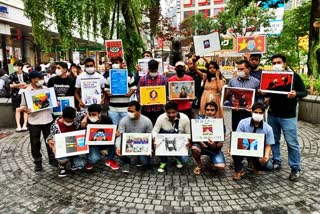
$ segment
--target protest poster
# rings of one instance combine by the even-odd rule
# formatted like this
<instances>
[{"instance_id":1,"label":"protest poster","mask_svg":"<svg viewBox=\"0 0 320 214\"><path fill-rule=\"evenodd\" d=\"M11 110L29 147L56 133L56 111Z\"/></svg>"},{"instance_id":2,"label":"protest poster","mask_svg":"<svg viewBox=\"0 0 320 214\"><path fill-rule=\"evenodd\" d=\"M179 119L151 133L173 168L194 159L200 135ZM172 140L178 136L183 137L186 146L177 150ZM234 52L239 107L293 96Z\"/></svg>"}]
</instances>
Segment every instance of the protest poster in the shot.
<instances>
[{"instance_id":1,"label":"protest poster","mask_svg":"<svg viewBox=\"0 0 320 214\"><path fill-rule=\"evenodd\" d=\"M166 86L143 86L141 87L140 88L140 104L143 105L151 105L166 104Z\"/></svg>"},{"instance_id":2,"label":"protest poster","mask_svg":"<svg viewBox=\"0 0 320 214\"><path fill-rule=\"evenodd\" d=\"M141 70L139 72L139 76L143 76L147 74L148 72L148 62L153 58L146 58L142 59L138 59L138 65L139 65ZM154 58L154 60L158 61L159 65L158 63L158 73L162 74L163 72L162 62L162 58Z\"/></svg>"},{"instance_id":3,"label":"protest poster","mask_svg":"<svg viewBox=\"0 0 320 214\"><path fill-rule=\"evenodd\" d=\"M152 140L151 133L123 133L122 135L121 154L123 155L127 155L131 156L136 155L151 155L152 149Z\"/></svg>"},{"instance_id":4,"label":"protest poster","mask_svg":"<svg viewBox=\"0 0 320 214\"><path fill-rule=\"evenodd\" d=\"M93 124L89 124L87 125L86 138L86 145L114 145L115 141L115 137L117 125L111 125Z\"/></svg>"},{"instance_id":5,"label":"protest poster","mask_svg":"<svg viewBox=\"0 0 320 214\"><path fill-rule=\"evenodd\" d=\"M266 36L264 35L256 35L258 36L239 37L237 37L237 52L240 53L265 53L266 51Z\"/></svg>"},{"instance_id":6,"label":"protest poster","mask_svg":"<svg viewBox=\"0 0 320 214\"><path fill-rule=\"evenodd\" d=\"M192 119L191 121L192 141L195 142L208 141L209 139L213 141L224 141L224 129L223 120L222 118L219 118L215 119Z\"/></svg>"},{"instance_id":7,"label":"protest poster","mask_svg":"<svg viewBox=\"0 0 320 214\"><path fill-rule=\"evenodd\" d=\"M194 44L195 52L196 55L203 56L207 54L209 54L215 51L221 50L220 40L219 33L217 32L216 32L206 35L193 36L193 40Z\"/></svg>"},{"instance_id":8,"label":"protest poster","mask_svg":"<svg viewBox=\"0 0 320 214\"><path fill-rule=\"evenodd\" d=\"M68 96L64 97L57 97L59 104L57 107L52 108L52 111L53 115L62 115L62 112L65 107L73 107L74 109L75 105L74 96Z\"/></svg>"},{"instance_id":9,"label":"protest poster","mask_svg":"<svg viewBox=\"0 0 320 214\"><path fill-rule=\"evenodd\" d=\"M189 141L189 135L187 134L157 134L155 138L156 146L155 151L155 155L158 156L187 156L188 154L188 149L186 146Z\"/></svg>"},{"instance_id":10,"label":"protest poster","mask_svg":"<svg viewBox=\"0 0 320 214\"><path fill-rule=\"evenodd\" d=\"M263 157L264 153L264 147L265 135L260 133L237 132L236 132L232 132L231 137L231 144L230 151L231 155L239 156L252 157Z\"/></svg>"},{"instance_id":11,"label":"protest poster","mask_svg":"<svg viewBox=\"0 0 320 214\"><path fill-rule=\"evenodd\" d=\"M42 110L51 109L58 106L57 101L57 99L55 93L54 88L42 88L44 89L32 90L24 90L25 97L28 108L30 108L32 113L33 112L42 111Z\"/></svg>"},{"instance_id":12,"label":"protest poster","mask_svg":"<svg viewBox=\"0 0 320 214\"><path fill-rule=\"evenodd\" d=\"M171 81L173 82L168 82L169 95L169 99L172 100L176 100L191 99L195 99L195 88L194 81Z\"/></svg>"},{"instance_id":13,"label":"protest poster","mask_svg":"<svg viewBox=\"0 0 320 214\"><path fill-rule=\"evenodd\" d=\"M272 93L281 94L287 94L292 90L294 73L293 72L275 71L262 71L261 77L260 88L262 92Z\"/></svg>"},{"instance_id":14,"label":"protest poster","mask_svg":"<svg viewBox=\"0 0 320 214\"><path fill-rule=\"evenodd\" d=\"M98 78L91 78L89 79L81 79L81 98L83 103L87 106L93 104L100 104L102 99L101 97L102 95L101 90L100 79Z\"/></svg>"},{"instance_id":15,"label":"protest poster","mask_svg":"<svg viewBox=\"0 0 320 214\"><path fill-rule=\"evenodd\" d=\"M255 95L255 89L244 88L232 87L224 86L222 92L221 106L224 108L228 108L235 109L235 108L242 109L247 109L251 108L254 103Z\"/></svg>"},{"instance_id":16,"label":"protest poster","mask_svg":"<svg viewBox=\"0 0 320 214\"><path fill-rule=\"evenodd\" d=\"M89 146L85 144L85 130L80 130L82 131L77 131L69 132L65 133L55 134L54 138L55 142L55 158L59 158L78 155L85 154L89 153Z\"/></svg>"},{"instance_id":17,"label":"protest poster","mask_svg":"<svg viewBox=\"0 0 320 214\"><path fill-rule=\"evenodd\" d=\"M113 96L118 95L126 95L128 92L128 70L124 69L110 69L109 74L110 72L110 92Z\"/></svg>"},{"instance_id":18,"label":"protest poster","mask_svg":"<svg viewBox=\"0 0 320 214\"><path fill-rule=\"evenodd\" d=\"M122 42L122 40L107 40L106 39L105 44L107 55L108 60L110 63L111 59L112 58L118 57L122 57L123 60L124 58L124 52Z\"/></svg>"}]
</instances>

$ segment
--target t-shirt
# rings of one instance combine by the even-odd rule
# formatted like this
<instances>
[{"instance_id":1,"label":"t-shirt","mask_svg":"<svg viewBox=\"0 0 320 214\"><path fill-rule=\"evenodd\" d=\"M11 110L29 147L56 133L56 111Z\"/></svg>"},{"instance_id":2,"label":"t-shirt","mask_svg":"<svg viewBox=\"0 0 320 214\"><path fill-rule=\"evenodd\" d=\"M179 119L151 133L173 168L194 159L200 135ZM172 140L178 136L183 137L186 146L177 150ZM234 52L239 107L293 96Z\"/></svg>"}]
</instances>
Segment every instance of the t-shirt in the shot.
<instances>
[{"instance_id":1,"label":"t-shirt","mask_svg":"<svg viewBox=\"0 0 320 214\"><path fill-rule=\"evenodd\" d=\"M55 76L50 78L48 83L48 87L54 87L55 92L58 98L59 97L70 96L74 96L75 84L75 79L69 76L66 77L68 78L62 78L58 76Z\"/></svg>"},{"instance_id":2,"label":"t-shirt","mask_svg":"<svg viewBox=\"0 0 320 214\"><path fill-rule=\"evenodd\" d=\"M82 72L81 74L77 76L75 87L76 88L81 88L81 80L84 79L96 79L94 78L100 79L100 84L101 88L104 88L105 86L105 81L104 77L100 74L96 72L94 74L90 75L86 72Z\"/></svg>"},{"instance_id":3,"label":"t-shirt","mask_svg":"<svg viewBox=\"0 0 320 214\"><path fill-rule=\"evenodd\" d=\"M178 111L180 111L187 110L191 108L191 102L188 100L174 100L173 102L177 103L178 107ZM184 75L182 78L178 78L176 75L171 77L168 80L168 82L177 81L193 81L193 78L188 75Z\"/></svg>"}]
</instances>

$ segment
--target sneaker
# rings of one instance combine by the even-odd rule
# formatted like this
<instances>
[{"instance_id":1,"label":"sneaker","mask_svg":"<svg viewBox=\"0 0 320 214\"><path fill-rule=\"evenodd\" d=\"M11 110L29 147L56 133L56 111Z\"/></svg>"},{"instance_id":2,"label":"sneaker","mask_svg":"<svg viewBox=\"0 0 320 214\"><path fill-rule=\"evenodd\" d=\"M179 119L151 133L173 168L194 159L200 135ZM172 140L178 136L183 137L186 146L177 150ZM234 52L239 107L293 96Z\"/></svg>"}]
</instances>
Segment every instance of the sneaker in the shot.
<instances>
[{"instance_id":1,"label":"sneaker","mask_svg":"<svg viewBox=\"0 0 320 214\"><path fill-rule=\"evenodd\" d=\"M114 170L118 170L119 168L119 166L115 160L106 160L105 163L105 165L110 167L110 168Z\"/></svg>"},{"instance_id":2,"label":"sneaker","mask_svg":"<svg viewBox=\"0 0 320 214\"><path fill-rule=\"evenodd\" d=\"M136 165L138 167L144 166L143 165L139 159L138 158Z\"/></svg>"},{"instance_id":3,"label":"sneaker","mask_svg":"<svg viewBox=\"0 0 320 214\"><path fill-rule=\"evenodd\" d=\"M43 170L42 163L36 163L34 169L35 172L42 171Z\"/></svg>"},{"instance_id":4,"label":"sneaker","mask_svg":"<svg viewBox=\"0 0 320 214\"><path fill-rule=\"evenodd\" d=\"M292 169L290 174L289 179L291 181L298 181L300 179L301 175L301 174L300 170L296 170Z\"/></svg>"},{"instance_id":5,"label":"sneaker","mask_svg":"<svg viewBox=\"0 0 320 214\"><path fill-rule=\"evenodd\" d=\"M22 130L22 129L18 127L17 129L16 127L16 132L21 132Z\"/></svg>"},{"instance_id":6,"label":"sneaker","mask_svg":"<svg viewBox=\"0 0 320 214\"><path fill-rule=\"evenodd\" d=\"M240 180L243 175L244 177L245 173L244 169L242 169L238 172L234 172L233 177L232 176L233 180Z\"/></svg>"},{"instance_id":7,"label":"sneaker","mask_svg":"<svg viewBox=\"0 0 320 214\"><path fill-rule=\"evenodd\" d=\"M93 164L89 163L86 163L85 168L86 166L86 170L92 170L93 168Z\"/></svg>"},{"instance_id":8,"label":"sneaker","mask_svg":"<svg viewBox=\"0 0 320 214\"><path fill-rule=\"evenodd\" d=\"M64 166L59 166L58 173L58 177L66 177L67 175L67 174L66 170Z\"/></svg>"},{"instance_id":9,"label":"sneaker","mask_svg":"<svg viewBox=\"0 0 320 214\"><path fill-rule=\"evenodd\" d=\"M72 165L70 167L71 171L75 171L79 169L81 169L74 164L70 164Z\"/></svg>"},{"instance_id":10,"label":"sneaker","mask_svg":"<svg viewBox=\"0 0 320 214\"><path fill-rule=\"evenodd\" d=\"M122 168L122 172L125 173L129 173L130 171L130 165L129 164L125 164Z\"/></svg>"},{"instance_id":11,"label":"sneaker","mask_svg":"<svg viewBox=\"0 0 320 214\"><path fill-rule=\"evenodd\" d=\"M21 131L27 131L29 129L27 127L23 126L21 129Z\"/></svg>"},{"instance_id":12,"label":"sneaker","mask_svg":"<svg viewBox=\"0 0 320 214\"><path fill-rule=\"evenodd\" d=\"M281 163L278 161L273 161L273 169L275 170L279 170L283 167L281 167Z\"/></svg>"},{"instance_id":13,"label":"sneaker","mask_svg":"<svg viewBox=\"0 0 320 214\"><path fill-rule=\"evenodd\" d=\"M166 163L160 163L160 165L158 169L158 172L162 173L166 171Z\"/></svg>"},{"instance_id":14,"label":"sneaker","mask_svg":"<svg viewBox=\"0 0 320 214\"><path fill-rule=\"evenodd\" d=\"M180 169L181 168L183 167L183 164L178 160L176 160L176 167Z\"/></svg>"}]
</instances>

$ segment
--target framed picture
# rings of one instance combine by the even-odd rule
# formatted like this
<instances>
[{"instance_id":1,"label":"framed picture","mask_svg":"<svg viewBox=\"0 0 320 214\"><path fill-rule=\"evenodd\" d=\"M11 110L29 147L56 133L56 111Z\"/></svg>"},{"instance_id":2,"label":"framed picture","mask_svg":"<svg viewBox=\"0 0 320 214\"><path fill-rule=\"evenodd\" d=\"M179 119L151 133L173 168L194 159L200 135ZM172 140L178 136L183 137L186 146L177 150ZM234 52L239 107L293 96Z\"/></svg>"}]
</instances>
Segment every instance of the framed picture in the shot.
<instances>
[{"instance_id":1,"label":"framed picture","mask_svg":"<svg viewBox=\"0 0 320 214\"><path fill-rule=\"evenodd\" d=\"M43 88L45 89L31 90L24 90L25 97L28 108L30 108L32 113L33 112L42 111L42 110L51 109L58 106L57 101L57 99L55 93L54 88Z\"/></svg>"},{"instance_id":2,"label":"framed picture","mask_svg":"<svg viewBox=\"0 0 320 214\"><path fill-rule=\"evenodd\" d=\"M152 140L151 133L124 133L123 132L122 137L121 154L124 155L128 156L141 155L151 155L152 149Z\"/></svg>"},{"instance_id":3,"label":"framed picture","mask_svg":"<svg viewBox=\"0 0 320 214\"><path fill-rule=\"evenodd\" d=\"M265 53L266 51L266 36L264 35L257 35L257 36L239 37L237 37L237 52L240 53Z\"/></svg>"},{"instance_id":4,"label":"framed picture","mask_svg":"<svg viewBox=\"0 0 320 214\"><path fill-rule=\"evenodd\" d=\"M251 108L254 102L255 96L255 89L232 87L224 86L222 92L221 106L225 108L229 108L233 109L235 108L244 109Z\"/></svg>"},{"instance_id":5,"label":"framed picture","mask_svg":"<svg viewBox=\"0 0 320 214\"><path fill-rule=\"evenodd\" d=\"M223 120L222 118L218 118L216 119L192 119L191 122L191 126L192 134L191 132L192 140L193 142L208 141L209 139L215 141L224 141L224 127Z\"/></svg>"},{"instance_id":6,"label":"framed picture","mask_svg":"<svg viewBox=\"0 0 320 214\"><path fill-rule=\"evenodd\" d=\"M81 79L81 98L83 103L87 106L93 104L100 104L101 102L101 96L102 98L100 79L98 78L93 78L89 79Z\"/></svg>"},{"instance_id":7,"label":"framed picture","mask_svg":"<svg viewBox=\"0 0 320 214\"><path fill-rule=\"evenodd\" d=\"M141 87L140 88L140 104L143 105L151 105L166 104L166 86L143 86Z\"/></svg>"},{"instance_id":8,"label":"framed picture","mask_svg":"<svg viewBox=\"0 0 320 214\"><path fill-rule=\"evenodd\" d=\"M263 157L264 155L264 147L265 135L260 133L237 132L236 132L232 132L231 137L231 147L230 151L231 155L239 156L256 157Z\"/></svg>"},{"instance_id":9,"label":"framed picture","mask_svg":"<svg viewBox=\"0 0 320 214\"><path fill-rule=\"evenodd\" d=\"M139 76L143 76L147 74L148 72L148 63L151 59L152 58L150 58L145 59L138 59L138 63L141 69L139 72ZM163 72L162 62L162 58L153 58L154 60L158 61L159 65L158 63L158 73L162 74Z\"/></svg>"},{"instance_id":10,"label":"framed picture","mask_svg":"<svg viewBox=\"0 0 320 214\"><path fill-rule=\"evenodd\" d=\"M195 50L196 55L198 55L202 56L206 54L209 54L215 51L221 50L219 33L217 32L216 32L206 35L193 36L193 38Z\"/></svg>"},{"instance_id":11,"label":"framed picture","mask_svg":"<svg viewBox=\"0 0 320 214\"><path fill-rule=\"evenodd\" d=\"M187 134L157 134L155 139L156 141L155 155L158 156L187 156L188 154L188 149L186 146L189 140L189 135Z\"/></svg>"},{"instance_id":12,"label":"framed picture","mask_svg":"<svg viewBox=\"0 0 320 214\"><path fill-rule=\"evenodd\" d=\"M75 107L75 103L74 98L73 96L68 96L64 97L57 97L58 101L60 104L56 107L52 108L52 111L53 115L62 115L62 111L63 111L65 107L73 107L73 108Z\"/></svg>"},{"instance_id":13,"label":"framed picture","mask_svg":"<svg viewBox=\"0 0 320 214\"><path fill-rule=\"evenodd\" d=\"M269 71L262 71L260 86L261 91L271 93L284 94L288 94L292 89L293 80L294 74L293 72L273 71L275 72Z\"/></svg>"},{"instance_id":14,"label":"framed picture","mask_svg":"<svg viewBox=\"0 0 320 214\"><path fill-rule=\"evenodd\" d=\"M55 150L56 148L55 158L59 158L78 155L85 154L89 153L89 146L85 144L85 130L80 130L82 131L76 131L58 134L57 133L54 137L55 141Z\"/></svg>"},{"instance_id":15,"label":"framed picture","mask_svg":"<svg viewBox=\"0 0 320 214\"><path fill-rule=\"evenodd\" d=\"M118 57L122 57L123 60L124 58L124 51L122 43L122 40L107 40L106 39L105 44L107 55L107 57L110 63L111 59L112 58Z\"/></svg>"},{"instance_id":16,"label":"framed picture","mask_svg":"<svg viewBox=\"0 0 320 214\"><path fill-rule=\"evenodd\" d=\"M124 69L110 69L110 93L113 95L126 95L128 92L128 70Z\"/></svg>"},{"instance_id":17,"label":"framed picture","mask_svg":"<svg viewBox=\"0 0 320 214\"><path fill-rule=\"evenodd\" d=\"M115 143L115 137L117 126L115 125L103 125L89 124L87 125L86 138L86 145L114 145Z\"/></svg>"},{"instance_id":18,"label":"framed picture","mask_svg":"<svg viewBox=\"0 0 320 214\"><path fill-rule=\"evenodd\" d=\"M171 81L173 82L168 82L169 95L169 99L172 100L176 100L191 99L195 99L195 88L194 81Z\"/></svg>"}]
</instances>

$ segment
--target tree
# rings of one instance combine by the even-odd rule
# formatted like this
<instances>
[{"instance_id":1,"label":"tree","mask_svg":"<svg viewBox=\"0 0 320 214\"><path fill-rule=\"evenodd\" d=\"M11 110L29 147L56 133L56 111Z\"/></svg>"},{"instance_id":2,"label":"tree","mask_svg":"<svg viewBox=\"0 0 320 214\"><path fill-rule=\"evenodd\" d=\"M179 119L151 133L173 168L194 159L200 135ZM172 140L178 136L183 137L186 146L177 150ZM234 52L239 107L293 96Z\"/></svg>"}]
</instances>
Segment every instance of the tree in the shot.
<instances>
[{"instance_id":1,"label":"tree","mask_svg":"<svg viewBox=\"0 0 320 214\"><path fill-rule=\"evenodd\" d=\"M309 47L308 64L308 74L317 77L320 73L320 0L312 0L311 12L310 25Z\"/></svg>"}]
</instances>

